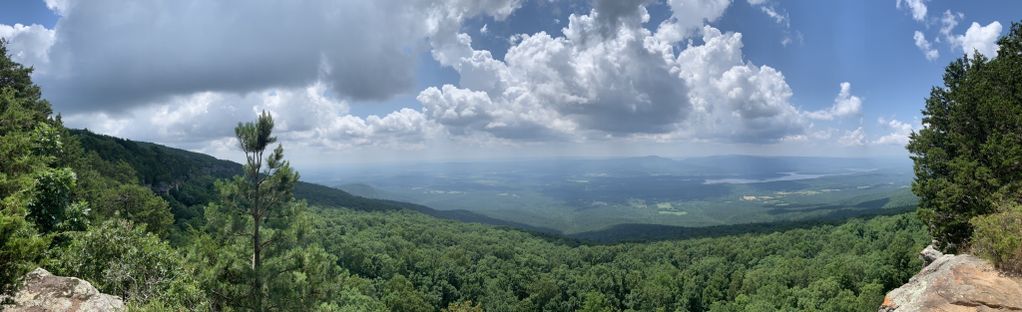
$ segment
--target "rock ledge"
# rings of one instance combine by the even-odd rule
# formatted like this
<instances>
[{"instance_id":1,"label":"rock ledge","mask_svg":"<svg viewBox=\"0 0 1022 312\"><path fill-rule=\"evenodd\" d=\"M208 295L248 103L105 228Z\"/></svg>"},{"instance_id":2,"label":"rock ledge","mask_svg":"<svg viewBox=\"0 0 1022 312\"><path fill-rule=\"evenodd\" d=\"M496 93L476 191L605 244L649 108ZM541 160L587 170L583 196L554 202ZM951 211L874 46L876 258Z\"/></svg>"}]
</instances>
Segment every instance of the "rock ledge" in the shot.
<instances>
[{"instance_id":1,"label":"rock ledge","mask_svg":"<svg viewBox=\"0 0 1022 312\"><path fill-rule=\"evenodd\" d=\"M38 268L27 274L20 290L11 298L14 303L9 305L0 306L0 310L16 312L81 311L81 312L104 311L120 311L124 309L123 301L118 297L101 293L87 281L72 277L66 277L56 276L41 268Z\"/></svg>"},{"instance_id":2,"label":"rock ledge","mask_svg":"<svg viewBox=\"0 0 1022 312\"><path fill-rule=\"evenodd\" d=\"M971 255L944 255L929 246L920 254L928 264L922 271L910 279L908 283L888 293L885 297L879 312L952 311L1022 311L1022 285L1018 279L1007 277L996 270L989 262Z\"/></svg>"}]
</instances>

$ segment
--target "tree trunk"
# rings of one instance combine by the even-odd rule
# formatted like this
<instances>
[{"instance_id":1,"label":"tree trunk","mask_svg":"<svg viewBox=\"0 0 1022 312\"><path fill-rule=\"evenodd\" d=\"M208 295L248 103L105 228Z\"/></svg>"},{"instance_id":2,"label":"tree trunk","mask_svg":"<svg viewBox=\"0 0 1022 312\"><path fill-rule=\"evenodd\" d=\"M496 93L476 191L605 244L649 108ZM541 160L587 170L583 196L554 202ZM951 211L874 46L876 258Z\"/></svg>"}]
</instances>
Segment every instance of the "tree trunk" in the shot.
<instances>
[{"instance_id":1,"label":"tree trunk","mask_svg":"<svg viewBox=\"0 0 1022 312\"><path fill-rule=\"evenodd\" d=\"M263 310L262 305L263 298L262 289L263 285L261 267L261 249L260 226L260 218L257 212L254 216L254 227L253 244L254 250L252 268L254 275L252 288L255 311L261 312Z\"/></svg>"}]
</instances>

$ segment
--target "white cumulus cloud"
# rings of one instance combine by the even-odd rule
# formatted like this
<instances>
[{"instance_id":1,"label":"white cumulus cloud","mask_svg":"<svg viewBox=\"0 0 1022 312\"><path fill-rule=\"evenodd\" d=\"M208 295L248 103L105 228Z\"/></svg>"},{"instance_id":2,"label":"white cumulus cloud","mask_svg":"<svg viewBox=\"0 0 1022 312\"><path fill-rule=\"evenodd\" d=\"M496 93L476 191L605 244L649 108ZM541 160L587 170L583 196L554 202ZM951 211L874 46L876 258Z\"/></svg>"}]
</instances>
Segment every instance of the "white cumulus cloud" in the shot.
<instances>
[{"instance_id":1,"label":"white cumulus cloud","mask_svg":"<svg viewBox=\"0 0 1022 312\"><path fill-rule=\"evenodd\" d=\"M997 56L997 52L998 46L996 42L999 37L1002 30L1002 26L998 21L994 21L985 26L980 25L979 23L973 22L964 34L956 36L953 44L961 48L963 52L972 56L976 51L989 58L993 58Z\"/></svg>"},{"instance_id":2,"label":"white cumulus cloud","mask_svg":"<svg viewBox=\"0 0 1022 312\"><path fill-rule=\"evenodd\" d=\"M8 52L13 60L22 64L37 67L37 71L44 70L49 61L48 53L54 41L54 31L37 24L29 25L28 26L20 24L8 25L0 24L0 37L8 42Z\"/></svg>"},{"instance_id":3,"label":"white cumulus cloud","mask_svg":"<svg viewBox=\"0 0 1022 312\"><path fill-rule=\"evenodd\" d=\"M906 8L910 11L913 19L917 21L921 22L925 21L927 13L927 7L923 0L896 0L896 7L900 9L904 6Z\"/></svg>"},{"instance_id":4,"label":"white cumulus cloud","mask_svg":"<svg viewBox=\"0 0 1022 312\"><path fill-rule=\"evenodd\" d=\"M859 97L851 94L851 84L848 82L842 82L840 85L840 89L838 94L834 101L833 105L828 109L819 111L815 111L806 113L806 116L813 119L824 120L833 120L831 119L860 115L862 108L862 99Z\"/></svg>"},{"instance_id":5,"label":"white cumulus cloud","mask_svg":"<svg viewBox=\"0 0 1022 312\"><path fill-rule=\"evenodd\" d=\"M932 47L930 42L926 39L924 34L919 31L915 31L913 38L914 38L915 44L925 56L927 60L933 61L939 57L939 53L938 50Z\"/></svg>"},{"instance_id":6,"label":"white cumulus cloud","mask_svg":"<svg viewBox=\"0 0 1022 312\"><path fill-rule=\"evenodd\" d=\"M892 132L888 134L880 137L873 143L880 144L891 144L904 146L908 143L910 134L913 132L914 128L910 123L904 122L894 119L887 119L880 117L877 122L884 128Z\"/></svg>"},{"instance_id":7,"label":"white cumulus cloud","mask_svg":"<svg viewBox=\"0 0 1022 312\"><path fill-rule=\"evenodd\" d=\"M942 36L949 42L954 42L954 36L951 31L957 26L964 17L964 14L960 12L953 12L947 9L943 14L941 20L941 27L939 31Z\"/></svg>"}]
</instances>

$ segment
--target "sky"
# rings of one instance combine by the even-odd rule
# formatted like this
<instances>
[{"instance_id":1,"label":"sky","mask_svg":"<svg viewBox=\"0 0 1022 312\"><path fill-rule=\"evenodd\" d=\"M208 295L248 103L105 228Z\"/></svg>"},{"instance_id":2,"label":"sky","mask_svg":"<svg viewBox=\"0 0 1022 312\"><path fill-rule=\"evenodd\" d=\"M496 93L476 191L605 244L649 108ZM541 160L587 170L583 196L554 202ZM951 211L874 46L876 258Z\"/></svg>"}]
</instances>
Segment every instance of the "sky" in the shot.
<instances>
[{"instance_id":1,"label":"sky","mask_svg":"<svg viewBox=\"0 0 1022 312\"><path fill-rule=\"evenodd\" d=\"M35 67L33 78L68 126L131 139L149 141L235 160L243 158L233 137L233 127L265 110L275 116L277 137L298 169L378 163L565 157L667 156L678 157L732 154L816 156L907 156L904 147L911 131L920 129L921 108L930 89L940 85L944 67L953 60L973 52L996 58L998 37L1008 34L1012 23L1022 19L1021 1L940 1L936 0L842 1L720 0L442 0L252 1L222 2L199 0L8 0L0 2L0 31L14 60Z\"/></svg>"}]
</instances>

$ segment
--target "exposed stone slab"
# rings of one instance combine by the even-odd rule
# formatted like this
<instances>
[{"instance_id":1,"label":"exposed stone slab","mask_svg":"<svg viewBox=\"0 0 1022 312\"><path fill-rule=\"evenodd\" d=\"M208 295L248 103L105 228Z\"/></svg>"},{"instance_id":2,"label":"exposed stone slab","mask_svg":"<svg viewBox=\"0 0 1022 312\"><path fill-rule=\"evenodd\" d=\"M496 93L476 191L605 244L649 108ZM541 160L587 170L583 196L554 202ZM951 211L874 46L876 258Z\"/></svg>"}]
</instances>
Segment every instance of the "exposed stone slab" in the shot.
<instances>
[{"instance_id":1,"label":"exposed stone slab","mask_svg":"<svg viewBox=\"0 0 1022 312\"><path fill-rule=\"evenodd\" d=\"M888 312L944 311L948 312L965 311L1022 311L1022 286L1017 279L1005 276L994 268L989 262L971 255L943 255L929 247L921 253L925 262L931 262L907 283L887 294L879 311Z\"/></svg>"},{"instance_id":2,"label":"exposed stone slab","mask_svg":"<svg viewBox=\"0 0 1022 312\"><path fill-rule=\"evenodd\" d=\"M124 311L123 301L118 297L101 293L87 281L72 277L66 277L56 276L41 268L38 268L27 274L22 286L12 298L14 303L0 307L4 311L23 312L78 311L82 312L115 311Z\"/></svg>"}]
</instances>

